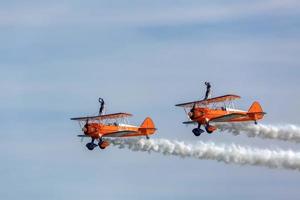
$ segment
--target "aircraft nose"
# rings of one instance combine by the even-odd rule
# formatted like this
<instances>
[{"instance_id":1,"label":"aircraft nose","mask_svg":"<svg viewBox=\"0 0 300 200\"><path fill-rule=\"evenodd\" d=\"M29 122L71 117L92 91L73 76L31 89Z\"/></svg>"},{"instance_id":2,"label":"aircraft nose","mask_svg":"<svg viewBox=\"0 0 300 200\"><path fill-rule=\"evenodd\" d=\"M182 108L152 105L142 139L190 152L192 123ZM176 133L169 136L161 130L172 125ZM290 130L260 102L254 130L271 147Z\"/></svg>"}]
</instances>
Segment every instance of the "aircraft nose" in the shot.
<instances>
[{"instance_id":1,"label":"aircraft nose","mask_svg":"<svg viewBox=\"0 0 300 200\"><path fill-rule=\"evenodd\" d=\"M98 130L94 127L90 126L86 126L82 128L82 131L86 134L90 134L95 132Z\"/></svg>"}]
</instances>

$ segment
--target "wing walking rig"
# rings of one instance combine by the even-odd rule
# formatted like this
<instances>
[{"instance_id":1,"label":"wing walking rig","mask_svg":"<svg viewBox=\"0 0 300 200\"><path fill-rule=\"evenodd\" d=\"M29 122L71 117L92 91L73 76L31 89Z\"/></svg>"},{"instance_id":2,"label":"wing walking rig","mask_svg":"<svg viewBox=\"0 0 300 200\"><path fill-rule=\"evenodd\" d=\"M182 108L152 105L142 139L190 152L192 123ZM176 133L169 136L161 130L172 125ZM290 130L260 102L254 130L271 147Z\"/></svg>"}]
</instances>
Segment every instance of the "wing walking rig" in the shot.
<instances>
[{"instance_id":1,"label":"wing walking rig","mask_svg":"<svg viewBox=\"0 0 300 200\"><path fill-rule=\"evenodd\" d=\"M215 131L218 127L211 125L211 123L228 122L228 123L239 122L243 122L254 121L255 124L257 124L257 121L263 118L266 113L264 113L259 103L260 102L254 102L247 112L239 109L235 109L233 101L242 98L237 95L230 94L226 95L203 100L184 103L174 105L179 107L183 107L189 120L182 123L187 124L195 124L199 126L193 130L194 135L199 136L205 131L201 129L203 125L207 133L211 133Z\"/></svg>"},{"instance_id":2,"label":"wing walking rig","mask_svg":"<svg viewBox=\"0 0 300 200\"><path fill-rule=\"evenodd\" d=\"M81 127L84 134L77 136L80 137L86 137L91 138L91 142L87 143L86 146L89 150L93 150L97 146L104 150L109 145L109 141L104 138L122 137L120 138L131 137L135 137L144 136L148 139L150 135L154 134L156 130L154 123L150 117L147 117L140 126L136 126L128 124L128 118L133 116L132 114L126 113L116 113L101 115L103 109L100 108L99 115L95 116L91 116L71 118L71 120L78 121ZM94 143L96 141L98 141L98 145ZM103 107L103 104L100 105Z\"/></svg>"}]
</instances>

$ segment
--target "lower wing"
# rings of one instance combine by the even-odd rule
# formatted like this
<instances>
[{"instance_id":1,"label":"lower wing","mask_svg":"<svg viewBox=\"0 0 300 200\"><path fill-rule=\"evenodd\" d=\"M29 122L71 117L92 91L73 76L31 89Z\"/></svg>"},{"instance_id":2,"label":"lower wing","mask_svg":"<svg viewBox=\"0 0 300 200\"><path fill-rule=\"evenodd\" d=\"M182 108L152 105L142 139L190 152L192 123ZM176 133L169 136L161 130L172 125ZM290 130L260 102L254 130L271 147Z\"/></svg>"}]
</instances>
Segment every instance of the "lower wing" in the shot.
<instances>
[{"instance_id":1,"label":"lower wing","mask_svg":"<svg viewBox=\"0 0 300 200\"><path fill-rule=\"evenodd\" d=\"M131 134L136 134L139 132L135 131L116 131L118 132L113 132L103 135L103 137L118 137L127 136ZM77 135L77 136L82 138L86 137L90 137L91 136L83 135Z\"/></svg>"},{"instance_id":2,"label":"lower wing","mask_svg":"<svg viewBox=\"0 0 300 200\"><path fill-rule=\"evenodd\" d=\"M197 122L193 121L186 121L181 123L185 124L197 124Z\"/></svg>"},{"instance_id":3,"label":"lower wing","mask_svg":"<svg viewBox=\"0 0 300 200\"><path fill-rule=\"evenodd\" d=\"M225 115L211 119L210 122L227 122L231 120L243 117L247 117L249 115L238 113L234 113L226 115Z\"/></svg>"},{"instance_id":4,"label":"lower wing","mask_svg":"<svg viewBox=\"0 0 300 200\"><path fill-rule=\"evenodd\" d=\"M135 131L116 131L118 132L114 132L103 135L103 137L119 137L126 136L132 134L136 134L139 132Z\"/></svg>"}]
</instances>

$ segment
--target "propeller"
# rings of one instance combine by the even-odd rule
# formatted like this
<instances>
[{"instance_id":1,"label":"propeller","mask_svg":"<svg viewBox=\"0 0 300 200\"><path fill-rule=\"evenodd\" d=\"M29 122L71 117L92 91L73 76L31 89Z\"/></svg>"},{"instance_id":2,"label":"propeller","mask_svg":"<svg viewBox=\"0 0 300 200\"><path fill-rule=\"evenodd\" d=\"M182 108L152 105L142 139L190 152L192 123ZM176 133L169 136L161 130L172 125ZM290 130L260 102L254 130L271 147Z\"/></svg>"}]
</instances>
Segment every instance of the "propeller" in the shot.
<instances>
[{"instance_id":1,"label":"propeller","mask_svg":"<svg viewBox=\"0 0 300 200\"><path fill-rule=\"evenodd\" d=\"M89 119L87 116L86 122L83 128L82 129L82 130L86 136L87 135L95 132L97 132L97 128L92 125L89 125Z\"/></svg>"},{"instance_id":2,"label":"propeller","mask_svg":"<svg viewBox=\"0 0 300 200\"><path fill-rule=\"evenodd\" d=\"M83 128L82 129L82 130L85 134L88 130L87 128L89 120L87 117L86 122Z\"/></svg>"},{"instance_id":3,"label":"propeller","mask_svg":"<svg viewBox=\"0 0 300 200\"><path fill-rule=\"evenodd\" d=\"M191 119L194 114L195 109L196 107L196 103L195 103L192 108L188 114Z\"/></svg>"},{"instance_id":4,"label":"propeller","mask_svg":"<svg viewBox=\"0 0 300 200\"><path fill-rule=\"evenodd\" d=\"M85 137L83 136L85 135L76 135L80 138L80 142L83 143Z\"/></svg>"},{"instance_id":5,"label":"propeller","mask_svg":"<svg viewBox=\"0 0 300 200\"><path fill-rule=\"evenodd\" d=\"M196 103L195 103L190 111L190 112L194 112L196 107Z\"/></svg>"}]
</instances>

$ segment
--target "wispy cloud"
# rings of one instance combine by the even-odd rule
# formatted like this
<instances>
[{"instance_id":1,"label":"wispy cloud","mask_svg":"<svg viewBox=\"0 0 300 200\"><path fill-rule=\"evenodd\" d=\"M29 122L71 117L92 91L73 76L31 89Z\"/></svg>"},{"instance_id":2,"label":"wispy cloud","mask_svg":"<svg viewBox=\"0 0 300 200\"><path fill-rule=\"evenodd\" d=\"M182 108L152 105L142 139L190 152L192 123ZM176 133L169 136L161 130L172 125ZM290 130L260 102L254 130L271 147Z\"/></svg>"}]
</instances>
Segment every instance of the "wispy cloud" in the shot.
<instances>
[{"instance_id":1,"label":"wispy cloud","mask_svg":"<svg viewBox=\"0 0 300 200\"><path fill-rule=\"evenodd\" d=\"M85 23L91 25L99 24L111 26L126 25L140 26L143 25L175 25L189 23L204 23L219 22L256 16L264 15L281 15L294 14L298 12L300 6L300 2L295 0L288 0L284 1L274 0L269 0L267 1L257 1L222 4L203 4L203 2L195 3L191 4L187 3L183 5L165 4L156 9L150 8L145 5L133 6L128 5L125 9L116 8L102 9L101 6L93 8L95 10L86 10L77 8L67 4L53 4L46 6L32 6L11 8L0 11L0 25L5 26L13 25L14 26L52 26L64 24Z\"/></svg>"},{"instance_id":2,"label":"wispy cloud","mask_svg":"<svg viewBox=\"0 0 300 200\"><path fill-rule=\"evenodd\" d=\"M0 10L0 26L21 26L36 27L54 25L60 24L62 22L66 22L66 16L70 16L71 12L67 6L60 5L56 5L52 4L53 5L43 6L34 5L30 6L19 6L11 7L7 8L3 7Z\"/></svg>"},{"instance_id":3,"label":"wispy cloud","mask_svg":"<svg viewBox=\"0 0 300 200\"><path fill-rule=\"evenodd\" d=\"M283 1L271 0L269 1L249 3L241 3L225 5L207 5L203 6L200 4L191 6L187 4L188 5L182 6L175 6L165 7L155 11L151 10L141 10L137 12L126 13L109 17L108 19L103 19L113 23L131 24L142 25L175 25L189 23L202 23L221 22L229 20L240 19L248 17L271 14L274 15L281 15L294 13L298 10L300 3L293 0Z\"/></svg>"}]
</instances>

